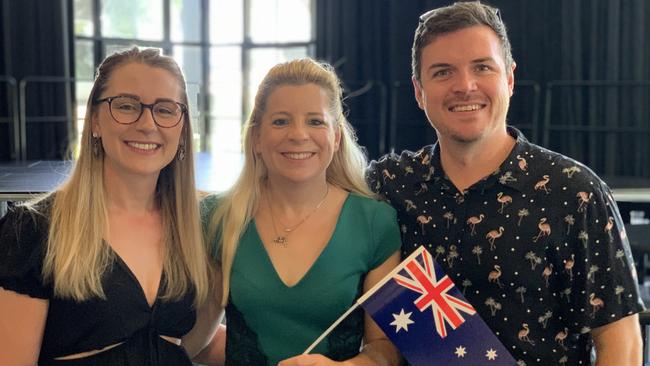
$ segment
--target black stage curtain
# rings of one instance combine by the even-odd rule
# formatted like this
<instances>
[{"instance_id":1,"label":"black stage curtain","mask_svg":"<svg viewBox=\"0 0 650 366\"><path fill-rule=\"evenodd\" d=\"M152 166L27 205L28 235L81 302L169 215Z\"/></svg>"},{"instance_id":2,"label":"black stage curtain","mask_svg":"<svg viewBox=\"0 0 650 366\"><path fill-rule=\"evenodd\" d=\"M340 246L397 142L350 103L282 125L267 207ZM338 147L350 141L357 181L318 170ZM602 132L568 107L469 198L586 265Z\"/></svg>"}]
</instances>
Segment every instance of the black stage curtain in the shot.
<instances>
[{"instance_id":1,"label":"black stage curtain","mask_svg":"<svg viewBox=\"0 0 650 366\"><path fill-rule=\"evenodd\" d=\"M40 82L32 79L36 77L59 77L70 76L71 69L69 50L70 38L72 27L71 0L46 1L32 0L2 0L1 12L3 41L0 50L1 67L0 75L10 76L18 81L27 80L25 97L22 101L25 107L27 120L26 129L26 156L27 160L44 159L62 159L67 152L72 126L72 118L66 118L66 111L70 112L70 107L66 102L70 96L70 89L62 82ZM13 146L13 131L8 128L10 124L2 123L0 127L0 160L9 160L18 158L11 153ZM0 96L0 118L7 116L8 103L5 83Z\"/></svg>"},{"instance_id":2,"label":"black stage curtain","mask_svg":"<svg viewBox=\"0 0 650 366\"><path fill-rule=\"evenodd\" d=\"M499 8L508 29L517 66L515 74L516 86L508 119L510 124L520 127L531 140L573 157L589 165L602 175L650 178L650 87L642 82L650 79L650 2L642 0L495 0L486 2ZM353 94L347 101L350 111L350 120L358 131L360 143L367 147L370 157L374 158L391 150L414 149L435 141L435 134L415 103L411 83L410 50L419 15L432 8L447 5L450 1L356 0L322 0L317 2L317 57L335 64L347 90ZM604 85L579 85L592 80L615 81ZM546 106L548 94L552 105ZM383 94L378 86L385 86Z\"/></svg>"}]
</instances>

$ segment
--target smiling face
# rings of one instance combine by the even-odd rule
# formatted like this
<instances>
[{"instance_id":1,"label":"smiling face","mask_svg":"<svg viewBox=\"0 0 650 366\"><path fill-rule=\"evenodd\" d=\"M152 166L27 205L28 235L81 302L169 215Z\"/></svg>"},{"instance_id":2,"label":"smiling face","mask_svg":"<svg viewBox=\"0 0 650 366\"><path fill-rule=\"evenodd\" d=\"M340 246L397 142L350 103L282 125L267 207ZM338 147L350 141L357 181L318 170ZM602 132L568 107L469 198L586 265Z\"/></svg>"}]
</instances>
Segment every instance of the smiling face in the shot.
<instances>
[{"instance_id":1,"label":"smiling face","mask_svg":"<svg viewBox=\"0 0 650 366\"><path fill-rule=\"evenodd\" d=\"M133 124L125 125L117 123L111 115L108 102L104 102L95 106L95 111L92 117L93 127L93 132L101 137L102 144L104 151L104 166L105 172L111 173L157 177L161 170L173 160L177 151L182 130L184 125L183 121L170 128L161 128L155 124L150 109L145 109L139 119ZM136 99L145 104L152 104L163 99L177 101L181 101L183 92L178 80L173 74L161 68L157 68L134 62L117 67L110 76L105 90L97 99L122 95L127 95Z\"/></svg>"},{"instance_id":2,"label":"smiling face","mask_svg":"<svg viewBox=\"0 0 650 366\"><path fill-rule=\"evenodd\" d=\"M332 160L334 154L338 149L340 141L340 129L336 126L330 113L330 98L324 90L315 84L295 85L280 86L271 93L266 102L266 107L261 117L255 138L254 153L259 154L266 167L269 180L299 183L325 181L327 168Z\"/></svg>"},{"instance_id":3,"label":"smiling face","mask_svg":"<svg viewBox=\"0 0 650 366\"><path fill-rule=\"evenodd\" d=\"M420 108L424 110L442 143L446 141L464 144L471 144L501 134L506 135L506 116L514 84L514 62L510 69L506 69L499 40L494 32L488 26L472 26L437 37L421 51L421 83L413 78L416 99Z\"/></svg>"}]
</instances>

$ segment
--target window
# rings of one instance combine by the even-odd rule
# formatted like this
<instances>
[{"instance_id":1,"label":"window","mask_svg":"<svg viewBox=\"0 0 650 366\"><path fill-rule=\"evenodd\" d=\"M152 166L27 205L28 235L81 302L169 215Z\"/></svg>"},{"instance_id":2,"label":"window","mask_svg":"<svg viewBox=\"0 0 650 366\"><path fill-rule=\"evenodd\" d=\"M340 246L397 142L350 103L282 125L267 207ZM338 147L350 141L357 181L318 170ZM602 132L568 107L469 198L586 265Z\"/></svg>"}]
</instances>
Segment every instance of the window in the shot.
<instances>
[{"instance_id":1,"label":"window","mask_svg":"<svg viewBox=\"0 0 650 366\"><path fill-rule=\"evenodd\" d=\"M198 151L208 151L219 172L218 183L213 187L219 190L227 188L239 174L242 161L240 128L248 115L259 82L269 68L279 62L314 55L314 0L74 0L75 60L78 127L80 132L94 70L106 55L134 44L145 47L156 47L175 58L183 70L187 81L195 144Z\"/></svg>"}]
</instances>

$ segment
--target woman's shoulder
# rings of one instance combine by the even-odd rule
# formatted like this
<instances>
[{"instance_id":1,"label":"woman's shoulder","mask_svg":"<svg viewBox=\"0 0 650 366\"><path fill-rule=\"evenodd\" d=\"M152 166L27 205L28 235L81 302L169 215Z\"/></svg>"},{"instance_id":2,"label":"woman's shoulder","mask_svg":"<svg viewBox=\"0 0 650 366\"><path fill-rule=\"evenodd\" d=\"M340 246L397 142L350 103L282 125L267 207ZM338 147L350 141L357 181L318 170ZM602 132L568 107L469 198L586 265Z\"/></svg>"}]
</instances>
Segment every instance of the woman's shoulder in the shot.
<instances>
[{"instance_id":1,"label":"woman's shoulder","mask_svg":"<svg viewBox=\"0 0 650 366\"><path fill-rule=\"evenodd\" d=\"M0 220L0 226L3 236L13 231L17 234L35 234L47 229L49 222L53 197L48 197L41 200L22 203L10 206L7 212Z\"/></svg>"},{"instance_id":2,"label":"woman's shoulder","mask_svg":"<svg viewBox=\"0 0 650 366\"><path fill-rule=\"evenodd\" d=\"M50 201L43 201L28 203L10 208L6 214L0 220L0 287L38 298L49 298L49 289L41 282L41 271L46 249L49 226L49 217Z\"/></svg>"},{"instance_id":3,"label":"woman's shoulder","mask_svg":"<svg viewBox=\"0 0 650 366\"><path fill-rule=\"evenodd\" d=\"M354 192L350 192L349 195L350 205L358 207L367 210L374 211L395 212L395 209L391 205L384 201L380 200L376 198L365 196Z\"/></svg>"},{"instance_id":4,"label":"woman's shoulder","mask_svg":"<svg viewBox=\"0 0 650 366\"><path fill-rule=\"evenodd\" d=\"M214 212L224 200L224 193L210 193L203 196L200 201L200 208L202 216L208 215Z\"/></svg>"}]
</instances>

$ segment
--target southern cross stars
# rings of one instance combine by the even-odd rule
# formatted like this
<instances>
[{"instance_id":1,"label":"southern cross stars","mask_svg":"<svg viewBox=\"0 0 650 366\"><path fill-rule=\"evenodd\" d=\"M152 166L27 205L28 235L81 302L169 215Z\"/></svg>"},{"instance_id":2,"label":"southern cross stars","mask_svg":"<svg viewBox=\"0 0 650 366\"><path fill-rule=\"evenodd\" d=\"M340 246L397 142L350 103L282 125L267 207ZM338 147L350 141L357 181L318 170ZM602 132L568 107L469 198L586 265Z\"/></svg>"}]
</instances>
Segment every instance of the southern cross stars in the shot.
<instances>
[{"instance_id":1,"label":"southern cross stars","mask_svg":"<svg viewBox=\"0 0 650 366\"><path fill-rule=\"evenodd\" d=\"M487 357L488 360L495 360L497 356L497 351L493 349L489 349L486 354L485 357Z\"/></svg>"},{"instance_id":2,"label":"southern cross stars","mask_svg":"<svg viewBox=\"0 0 650 366\"><path fill-rule=\"evenodd\" d=\"M466 353L466 348L462 346L458 346L460 347L457 347L454 353L456 354L458 358L464 358L467 352Z\"/></svg>"},{"instance_id":3,"label":"southern cross stars","mask_svg":"<svg viewBox=\"0 0 650 366\"><path fill-rule=\"evenodd\" d=\"M408 325L413 323L415 322L410 319L412 312L406 313L404 313L404 309L401 309L400 314L392 314L394 318L394 321L389 324L392 325L396 327L396 333L403 329L408 332Z\"/></svg>"}]
</instances>

